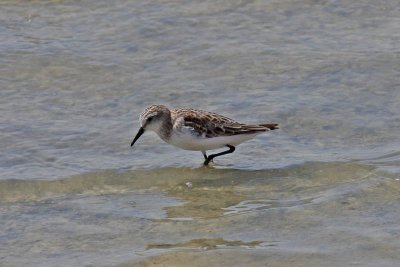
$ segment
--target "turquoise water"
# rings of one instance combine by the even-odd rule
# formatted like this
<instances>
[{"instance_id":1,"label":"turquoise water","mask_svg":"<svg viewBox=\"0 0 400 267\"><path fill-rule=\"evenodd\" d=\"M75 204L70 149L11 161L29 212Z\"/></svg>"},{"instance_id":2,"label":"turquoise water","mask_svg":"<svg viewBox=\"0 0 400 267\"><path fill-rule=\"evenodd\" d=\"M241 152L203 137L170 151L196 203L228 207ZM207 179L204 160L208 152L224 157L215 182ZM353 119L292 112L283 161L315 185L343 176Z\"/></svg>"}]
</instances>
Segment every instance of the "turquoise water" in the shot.
<instances>
[{"instance_id":1,"label":"turquoise water","mask_svg":"<svg viewBox=\"0 0 400 267\"><path fill-rule=\"evenodd\" d=\"M0 266L189 266L266 266L399 266L399 236L400 122L399 7L396 1L262 1L178 1L156 2L128 1L1 1L0 6L0 213ZM129 145L139 126L138 117L143 108L153 103L162 103L172 107L193 107L220 113L246 123L277 122L282 128L240 145L235 153L217 158L215 166L204 169L202 153L181 150L164 143L154 134L146 133L132 150Z\"/></svg>"}]
</instances>

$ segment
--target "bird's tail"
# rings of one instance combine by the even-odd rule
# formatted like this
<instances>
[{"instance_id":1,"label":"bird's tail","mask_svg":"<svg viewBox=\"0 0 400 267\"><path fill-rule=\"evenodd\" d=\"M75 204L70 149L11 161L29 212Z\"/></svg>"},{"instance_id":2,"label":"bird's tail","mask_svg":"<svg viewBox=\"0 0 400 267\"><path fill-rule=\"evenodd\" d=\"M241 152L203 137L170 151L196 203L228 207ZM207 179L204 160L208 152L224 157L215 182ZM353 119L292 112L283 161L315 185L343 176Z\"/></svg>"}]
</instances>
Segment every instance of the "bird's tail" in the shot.
<instances>
[{"instance_id":1,"label":"bird's tail","mask_svg":"<svg viewBox=\"0 0 400 267\"><path fill-rule=\"evenodd\" d=\"M279 129L279 125L274 123L271 123L267 124L261 124L259 125L267 128L271 130Z\"/></svg>"}]
</instances>

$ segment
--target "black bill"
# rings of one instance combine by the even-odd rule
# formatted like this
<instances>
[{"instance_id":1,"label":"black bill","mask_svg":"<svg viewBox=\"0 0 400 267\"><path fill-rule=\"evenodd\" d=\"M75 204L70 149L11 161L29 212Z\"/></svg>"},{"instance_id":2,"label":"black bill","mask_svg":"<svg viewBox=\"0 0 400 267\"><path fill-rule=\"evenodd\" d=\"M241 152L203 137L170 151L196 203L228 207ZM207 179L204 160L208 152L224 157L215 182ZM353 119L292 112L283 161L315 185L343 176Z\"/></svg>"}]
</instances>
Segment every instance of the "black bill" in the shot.
<instances>
[{"instance_id":1,"label":"black bill","mask_svg":"<svg viewBox=\"0 0 400 267\"><path fill-rule=\"evenodd\" d=\"M145 129L141 127L140 128L138 132L133 140L131 144L131 148L139 138L145 131Z\"/></svg>"}]
</instances>

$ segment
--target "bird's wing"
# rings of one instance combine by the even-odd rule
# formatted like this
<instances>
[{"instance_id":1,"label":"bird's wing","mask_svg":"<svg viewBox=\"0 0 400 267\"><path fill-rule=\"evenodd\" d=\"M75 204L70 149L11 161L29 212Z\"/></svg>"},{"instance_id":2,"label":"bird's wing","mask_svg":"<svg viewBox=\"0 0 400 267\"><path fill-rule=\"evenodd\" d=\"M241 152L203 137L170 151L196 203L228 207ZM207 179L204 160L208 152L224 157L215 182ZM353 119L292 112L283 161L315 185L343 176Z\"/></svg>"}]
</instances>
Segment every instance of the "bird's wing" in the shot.
<instances>
[{"instance_id":1,"label":"bird's wing","mask_svg":"<svg viewBox=\"0 0 400 267\"><path fill-rule=\"evenodd\" d=\"M221 115L214 113L204 111L189 109L178 109L174 110L176 121L180 121L182 127L188 127L192 133L198 136L203 136L209 138L220 136L229 136L241 134L250 134L269 130L266 127L258 125L253 125L243 124Z\"/></svg>"}]
</instances>

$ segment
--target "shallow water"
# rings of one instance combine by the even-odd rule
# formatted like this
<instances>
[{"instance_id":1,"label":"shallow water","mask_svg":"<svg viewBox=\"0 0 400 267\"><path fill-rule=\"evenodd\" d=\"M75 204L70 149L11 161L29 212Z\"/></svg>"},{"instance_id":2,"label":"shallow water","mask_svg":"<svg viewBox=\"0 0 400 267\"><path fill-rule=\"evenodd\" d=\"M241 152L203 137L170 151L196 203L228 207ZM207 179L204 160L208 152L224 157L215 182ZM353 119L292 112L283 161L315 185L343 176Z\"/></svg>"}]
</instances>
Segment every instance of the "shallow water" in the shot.
<instances>
[{"instance_id":1,"label":"shallow water","mask_svg":"<svg viewBox=\"0 0 400 267\"><path fill-rule=\"evenodd\" d=\"M3 246L2 263L13 266L33 265L50 266L62 264L66 266L88 265L101 266L119 265L124 266L187 266L189 261L195 266L231 265L238 261L242 265L259 266L268 263L274 266L286 266L291 262L296 262L300 266L319 266L322 262L328 266L352 264L366 266L395 266L399 260L399 196L400 184L395 175L391 175L362 164L332 162L328 163L310 163L286 168L263 170L166 168L142 171L104 172L80 175L56 181L27 181L17 180L1 182L1 210L3 225L1 232Z\"/></svg>"},{"instance_id":2,"label":"shallow water","mask_svg":"<svg viewBox=\"0 0 400 267\"><path fill-rule=\"evenodd\" d=\"M0 5L0 201L0 266L188 266L270 266L399 266L400 241L399 213L400 166L400 9L397 1L269 1L160 1L3 1ZM234 154L217 158L215 167L203 168L201 153L180 150L163 143L155 134L144 134L133 150L128 146L139 127L138 116L144 107L155 102L175 107L194 107L221 113L244 122L278 122L281 128L239 146Z\"/></svg>"}]
</instances>

